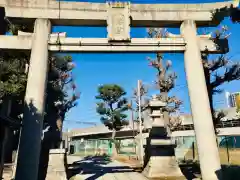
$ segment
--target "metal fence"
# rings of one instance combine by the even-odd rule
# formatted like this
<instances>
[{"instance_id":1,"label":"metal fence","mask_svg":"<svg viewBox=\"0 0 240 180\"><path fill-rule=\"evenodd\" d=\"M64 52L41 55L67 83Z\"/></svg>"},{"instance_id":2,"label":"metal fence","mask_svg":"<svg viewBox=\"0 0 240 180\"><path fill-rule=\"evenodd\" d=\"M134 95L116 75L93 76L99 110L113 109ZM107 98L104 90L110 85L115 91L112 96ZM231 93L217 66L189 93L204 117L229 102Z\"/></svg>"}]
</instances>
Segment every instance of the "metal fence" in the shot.
<instances>
[{"instance_id":1,"label":"metal fence","mask_svg":"<svg viewBox=\"0 0 240 180\"><path fill-rule=\"evenodd\" d=\"M218 146L220 159L222 164L229 164L240 165L240 136L220 136L216 139ZM175 139L177 143L177 147L175 149L175 154L177 158L177 160L181 161L184 160L193 160L197 161L198 160L198 156L197 145L195 137L176 137Z\"/></svg>"},{"instance_id":2,"label":"metal fence","mask_svg":"<svg viewBox=\"0 0 240 180\"><path fill-rule=\"evenodd\" d=\"M222 164L231 164L240 165L240 136L219 136L216 140L218 144L220 157ZM87 140L75 140L70 143L74 148L73 154L83 156L93 155L100 154L104 154L111 155L112 153L111 140L92 139ZM198 154L196 140L194 136L189 137L175 137L174 139L178 145L175 149L175 154L178 161L187 160L198 160ZM136 155L136 144L134 139L126 139L124 140L118 140L119 144L119 148L117 146L118 154L127 155L127 156Z\"/></svg>"},{"instance_id":3,"label":"metal fence","mask_svg":"<svg viewBox=\"0 0 240 180\"><path fill-rule=\"evenodd\" d=\"M235 127L240 127L240 120L233 120L229 121L222 121L216 125L216 128L220 128ZM192 124L185 124L187 125L182 125L178 127L175 128L174 131L178 131L183 130L181 131L188 130L192 130L194 129L194 125Z\"/></svg>"},{"instance_id":4,"label":"metal fence","mask_svg":"<svg viewBox=\"0 0 240 180\"><path fill-rule=\"evenodd\" d=\"M112 153L112 148L111 141L109 140L93 139L89 139L87 140L75 140L70 143L70 147L71 145L74 150L73 149L72 154L80 155L85 156L89 155L102 154L106 154L111 155ZM116 147L117 150L119 154L128 154L126 155L137 154L135 153L136 145L134 139L126 139L124 140L117 140Z\"/></svg>"}]
</instances>

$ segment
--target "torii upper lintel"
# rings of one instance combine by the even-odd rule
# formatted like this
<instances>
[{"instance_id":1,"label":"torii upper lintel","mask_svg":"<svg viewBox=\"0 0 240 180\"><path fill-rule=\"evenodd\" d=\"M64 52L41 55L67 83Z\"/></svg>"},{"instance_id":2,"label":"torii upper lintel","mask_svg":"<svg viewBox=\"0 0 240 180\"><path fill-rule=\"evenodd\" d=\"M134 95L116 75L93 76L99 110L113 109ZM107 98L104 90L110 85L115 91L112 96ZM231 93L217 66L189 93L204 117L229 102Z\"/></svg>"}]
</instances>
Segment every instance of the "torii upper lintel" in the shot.
<instances>
[{"instance_id":1,"label":"torii upper lintel","mask_svg":"<svg viewBox=\"0 0 240 180\"><path fill-rule=\"evenodd\" d=\"M106 26L109 12L110 9L108 3L98 3L76 2L71 2L51 0L0 0L0 6L5 7L6 15L9 18L13 20L19 20L23 21L30 20L34 20L38 18L45 18L51 20L52 24L59 25L69 25L102 26ZM213 20L213 12L217 9L237 7L239 3L239 0L222 2L212 3L186 4L129 4L129 15L131 18L131 26L140 27L159 27L164 26L179 27L184 20L194 20L198 26L202 26L217 25L219 22ZM120 7L125 3L119 3Z\"/></svg>"}]
</instances>

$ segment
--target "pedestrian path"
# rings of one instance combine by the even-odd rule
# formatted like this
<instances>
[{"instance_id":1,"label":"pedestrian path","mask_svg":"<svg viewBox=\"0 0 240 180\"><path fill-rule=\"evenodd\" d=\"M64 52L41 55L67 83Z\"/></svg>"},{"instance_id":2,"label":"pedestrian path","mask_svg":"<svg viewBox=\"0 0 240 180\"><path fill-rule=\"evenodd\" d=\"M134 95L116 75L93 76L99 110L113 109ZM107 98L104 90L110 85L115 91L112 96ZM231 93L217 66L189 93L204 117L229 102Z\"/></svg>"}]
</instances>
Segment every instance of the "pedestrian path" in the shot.
<instances>
[{"instance_id":1,"label":"pedestrian path","mask_svg":"<svg viewBox=\"0 0 240 180\"><path fill-rule=\"evenodd\" d=\"M69 167L70 177L71 175L70 180L146 180L148 179L141 174L135 171L125 164L121 163L117 161L112 161L107 157L103 157L98 156L100 157L87 157L83 159L72 162Z\"/></svg>"}]
</instances>

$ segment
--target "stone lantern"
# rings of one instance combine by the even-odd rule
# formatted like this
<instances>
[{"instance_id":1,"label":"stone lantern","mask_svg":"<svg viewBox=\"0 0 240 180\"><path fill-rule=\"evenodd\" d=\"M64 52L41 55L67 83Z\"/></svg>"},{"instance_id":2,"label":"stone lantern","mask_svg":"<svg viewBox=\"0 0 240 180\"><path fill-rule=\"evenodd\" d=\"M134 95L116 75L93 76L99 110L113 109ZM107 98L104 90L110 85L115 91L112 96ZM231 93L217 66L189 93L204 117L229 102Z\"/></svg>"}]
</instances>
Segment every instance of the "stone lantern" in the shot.
<instances>
[{"instance_id":1,"label":"stone lantern","mask_svg":"<svg viewBox=\"0 0 240 180\"><path fill-rule=\"evenodd\" d=\"M152 100L149 103L150 115L152 122L152 127L149 133L149 137L147 139L145 151L144 165L144 169L143 173L146 177L150 178L179 177L183 177L183 175L179 167L174 154L174 149L176 145L175 144L168 135L165 125L161 109L162 108L166 106L166 103L161 101L156 97L158 96L153 96Z\"/></svg>"}]
</instances>

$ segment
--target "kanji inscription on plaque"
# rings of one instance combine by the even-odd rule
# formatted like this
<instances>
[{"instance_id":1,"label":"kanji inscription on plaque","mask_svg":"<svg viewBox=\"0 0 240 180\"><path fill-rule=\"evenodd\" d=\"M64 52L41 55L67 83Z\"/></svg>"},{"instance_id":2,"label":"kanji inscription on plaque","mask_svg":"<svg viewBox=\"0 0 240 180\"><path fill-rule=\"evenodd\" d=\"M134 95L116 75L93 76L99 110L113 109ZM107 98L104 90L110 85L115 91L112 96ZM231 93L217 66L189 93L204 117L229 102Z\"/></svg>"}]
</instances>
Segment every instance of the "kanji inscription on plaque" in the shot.
<instances>
[{"instance_id":1,"label":"kanji inscription on plaque","mask_svg":"<svg viewBox=\"0 0 240 180\"><path fill-rule=\"evenodd\" d=\"M129 8L129 3L109 3L108 6L108 14L107 23L108 37L110 41L126 41L130 40L130 27Z\"/></svg>"}]
</instances>

